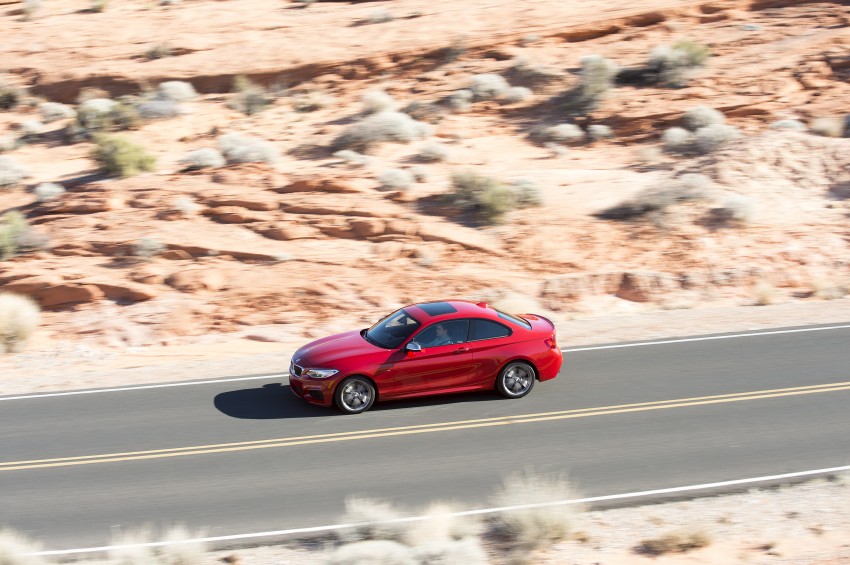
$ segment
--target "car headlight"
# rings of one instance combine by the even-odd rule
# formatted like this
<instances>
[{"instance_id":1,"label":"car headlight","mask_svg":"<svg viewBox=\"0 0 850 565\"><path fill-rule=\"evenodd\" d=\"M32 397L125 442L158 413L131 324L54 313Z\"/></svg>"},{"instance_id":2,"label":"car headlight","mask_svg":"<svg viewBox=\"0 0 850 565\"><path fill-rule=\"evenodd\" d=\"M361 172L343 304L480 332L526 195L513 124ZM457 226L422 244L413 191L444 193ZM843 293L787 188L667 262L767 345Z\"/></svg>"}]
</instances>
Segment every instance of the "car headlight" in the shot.
<instances>
[{"instance_id":1,"label":"car headlight","mask_svg":"<svg viewBox=\"0 0 850 565\"><path fill-rule=\"evenodd\" d=\"M338 373L338 370L330 369L314 368L310 368L304 370L302 374L309 377L321 379L328 378Z\"/></svg>"}]
</instances>

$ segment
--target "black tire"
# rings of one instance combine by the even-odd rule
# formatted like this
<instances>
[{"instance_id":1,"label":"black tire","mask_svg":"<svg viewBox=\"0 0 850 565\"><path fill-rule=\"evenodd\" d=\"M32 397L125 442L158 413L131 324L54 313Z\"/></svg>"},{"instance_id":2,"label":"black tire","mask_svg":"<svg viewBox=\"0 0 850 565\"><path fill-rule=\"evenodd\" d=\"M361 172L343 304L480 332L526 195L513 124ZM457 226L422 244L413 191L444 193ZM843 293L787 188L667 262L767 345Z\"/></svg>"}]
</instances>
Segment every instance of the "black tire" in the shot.
<instances>
[{"instance_id":1,"label":"black tire","mask_svg":"<svg viewBox=\"0 0 850 565\"><path fill-rule=\"evenodd\" d=\"M335 404L340 411L346 414L358 414L366 411L373 405L376 398L376 391L374 386L370 380L363 377L356 376L347 378L338 385L334 393L334 400Z\"/></svg>"},{"instance_id":2,"label":"black tire","mask_svg":"<svg viewBox=\"0 0 850 565\"><path fill-rule=\"evenodd\" d=\"M528 394L533 388L535 380L535 372L532 366L525 362L521 361L515 361L507 364L500 371L496 381L496 389L502 396L512 399L521 398Z\"/></svg>"}]
</instances>

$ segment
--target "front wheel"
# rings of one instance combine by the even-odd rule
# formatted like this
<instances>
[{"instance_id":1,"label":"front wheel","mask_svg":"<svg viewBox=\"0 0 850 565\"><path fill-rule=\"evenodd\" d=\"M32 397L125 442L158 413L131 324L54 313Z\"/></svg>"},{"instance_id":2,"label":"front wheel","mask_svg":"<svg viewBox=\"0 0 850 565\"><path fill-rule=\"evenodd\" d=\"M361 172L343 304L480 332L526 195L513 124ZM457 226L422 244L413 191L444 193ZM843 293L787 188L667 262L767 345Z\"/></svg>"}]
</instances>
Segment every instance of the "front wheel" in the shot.
<instances>
[{"instance_id":1,"label":"front wheel","mask_svg":"<svg viewBox=\"0 0 850 565\"><path fill-rule=\"evenodd\" d=\"M496 383L496 388L499 393L507 398L520 398L528 394L533 389L535 378L535 373L533 368L527 363L519 361L515 361L507 364L499 373Z\"/></svg>"},{"instance_id":2,"label":"front wheel","mask_svg":"<svg viewBox=\"0 0 850 565\"><path fill-rule=\"evenodd\" d=\"M337 387L334 394L334 400L336 405L339 410L347 414L358 414L366 411L371 407L375 400L376 394L374 386L368 379L360 377L349 377L340 383Z\"/></svg>"}]
</instances>

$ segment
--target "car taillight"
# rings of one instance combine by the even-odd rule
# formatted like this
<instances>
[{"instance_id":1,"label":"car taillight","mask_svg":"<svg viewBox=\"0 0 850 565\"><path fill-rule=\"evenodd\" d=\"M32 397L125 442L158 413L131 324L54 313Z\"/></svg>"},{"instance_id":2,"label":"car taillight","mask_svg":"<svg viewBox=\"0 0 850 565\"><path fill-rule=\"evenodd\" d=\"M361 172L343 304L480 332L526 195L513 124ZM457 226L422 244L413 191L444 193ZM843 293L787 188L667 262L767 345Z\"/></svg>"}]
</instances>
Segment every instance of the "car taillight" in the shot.
<instances>
[{"instance_id":1,"label":"car taillight","mask_svg":"<svg viewBox=\"0 0 850 565\"><path fill-rule=\"evenodd\" d=\"M556 349L557 348L556 337L554 333L553 332L552 336L544 340L544 342L548 348L552 349Z\"/></svg>"}]
</instances>

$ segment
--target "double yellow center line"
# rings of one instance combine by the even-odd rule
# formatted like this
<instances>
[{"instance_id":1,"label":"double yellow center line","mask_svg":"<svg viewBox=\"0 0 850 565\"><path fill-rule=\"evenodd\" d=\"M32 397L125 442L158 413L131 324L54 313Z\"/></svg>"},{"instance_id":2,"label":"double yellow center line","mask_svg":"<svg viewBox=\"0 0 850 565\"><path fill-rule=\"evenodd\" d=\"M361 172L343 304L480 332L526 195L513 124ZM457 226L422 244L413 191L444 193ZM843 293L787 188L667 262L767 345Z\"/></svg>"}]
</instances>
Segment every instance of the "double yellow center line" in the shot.
<instances>
[{"instance_id":1,"label":"double yellow center line","mask_svg":"<svg viewBox=\"0 0 850 565\"><path fill-rule=\"evenodd\" d=\"M0 462L0 471L10 471L166 458L272 448L278 448L368 439L520 424L666 409L754 400L850 390L850 381L817 385L688 398L591 408L526 414L520 415L376 429L218 444L83 456L6 462Z\"/></svg>"}]
</instances>

